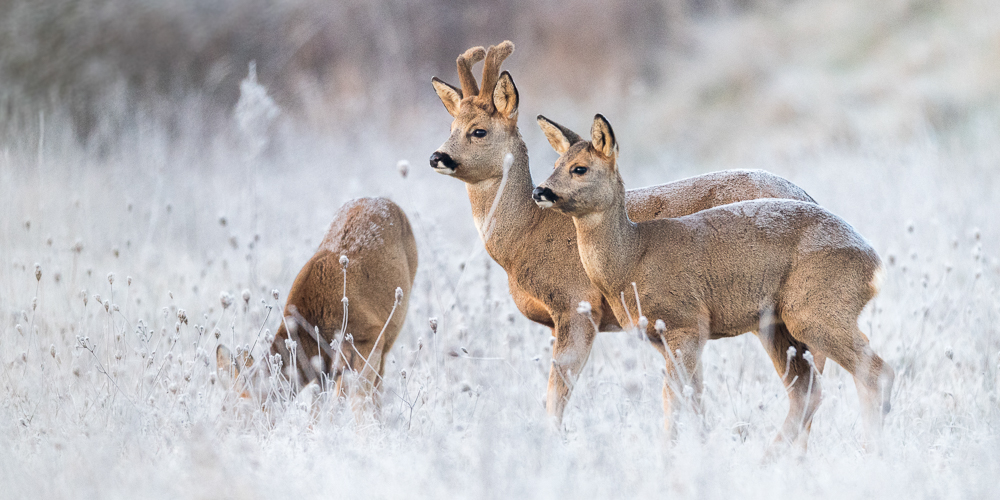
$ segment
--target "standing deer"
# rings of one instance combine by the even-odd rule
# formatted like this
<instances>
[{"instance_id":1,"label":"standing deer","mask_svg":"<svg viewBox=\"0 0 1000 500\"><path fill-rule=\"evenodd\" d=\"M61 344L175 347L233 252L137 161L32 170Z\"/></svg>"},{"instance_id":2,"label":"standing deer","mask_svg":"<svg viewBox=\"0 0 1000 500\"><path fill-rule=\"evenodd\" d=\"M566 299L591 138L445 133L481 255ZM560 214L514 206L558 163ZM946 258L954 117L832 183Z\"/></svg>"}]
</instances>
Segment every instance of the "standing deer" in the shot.
<instances>
[{"instance_id":1,"label":"standing deer","mask_svg":"<svg viewBox=\"0 0 1000 500\"><path fill-rule=\"evenodd\" d=\"M336 380L336 393L349 398L358 417L369 411L378 412L380 392L386 357L403 325L418 260L414 236L407 217L399 207L385 198L362 198L347 202L340 208L315 254L297 274L288 297L283 320L271 345L269 358L280 357L285 376L292 381L293 388L306 383ZM219 370L235 376L236 389L245 396L249 395L249 377L241 375L245 368L253 366L253 358L244 350L236 360L227 348L221 344L216 348ZM353 375L345 382L344 370Z\"/></svg>"},{"instance_id":2,"label":"standing deer","mask_svg":"<svg viewBox=\"0 0 1000 500\"><path fill-rule=\"evenodd\" d=\"M510 73L500 71L501 62L514 51L514 45L508 40L487 50L474 46L456 59L461 89L434 78L432 84L452 119L450 138L430 157L430 166L440 173L465 181L476 227L490 256L507 272L512 298L520 311L531 320L551 328L555 339L546 400L547 414L559 424L572 389L589 356L596 333L590 321L575 312L581 300L594 304L593 321L602 330L620 329L606 301L589 280L577 256L576 232L569 217L555 212L541 210L530 198L534 188L529 169L527 149L517 126L519 95ZM679 216L737 201L759 198L788 198L813 202L806 192L784 179L761 170L735 170L709 174L627 192L625 196L630 217L637 220ZM803 353L806 349L780 328L775 331L776 342L795 346ZM471 67L485 58L480 90ZM504 159L509 153L513 161L505 168Z\"/></svg>"},{"instance_id":3,"label":"standing deer","mask_svg":"<svg viewBox=\"0 0 1000 500\"><path fill-rule=\"evenodd\" d=\"M683 217L633 223L626 206L626 192L617 168L618 147L611 126L602 115L595 116L589 143L542 118L543 129L560 154L553 174L532 193L538 204L571 216L576 229L580 257L587 275L607 300L620 324L642 329L667 362L667 377L662 394L667 427L671 426L673 404L686 385L692 388L697 408L701 387L700 356L706 341L773 327L811 349L814 356L829 356L854 376L869 437L876 440L889 407L894 371L870 348L868 338L858 329L858 317L864 306L877 294L883 270L878 254L849 224L815 204L789 200L751 200L713 208ZM812 357L793 356L781 335L765 346L788 390L791 408L775 442L797 443L804 450L812 418L822 396L818 381L813 377Z\"/></svg>"}]
</instances>

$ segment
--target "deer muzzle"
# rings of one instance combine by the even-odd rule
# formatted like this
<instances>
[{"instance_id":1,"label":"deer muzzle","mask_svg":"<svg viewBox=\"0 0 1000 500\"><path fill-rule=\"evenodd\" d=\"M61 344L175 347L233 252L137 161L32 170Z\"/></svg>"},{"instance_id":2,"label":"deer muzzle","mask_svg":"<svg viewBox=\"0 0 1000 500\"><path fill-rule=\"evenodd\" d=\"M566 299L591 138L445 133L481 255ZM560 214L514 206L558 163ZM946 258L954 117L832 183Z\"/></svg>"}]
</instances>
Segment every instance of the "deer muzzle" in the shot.
<instances>
[{"instance_id":1,"label":"deer muzzle","mask_svg":"<svg viewBox=\"0 0 1000 500\"><path fill-rule=\"evenodd\" d=\"M453 175L459 164L451 158L449 154L437 151L431 155L429 160L430 166L438 172L447 175Z\"/></svg>"},{"instance_id":2,"label":"deer muzzle","mask_svg":"<svg viewBox=\"0 0 1000 500\"><path fill-rule=\"evenodd\" d=\"M559 200L559 196L554 193L550 188L538 186L532 191L532 196L537 205L543 208L551 208L555 202Z\"/></svg>"}]
</instances>

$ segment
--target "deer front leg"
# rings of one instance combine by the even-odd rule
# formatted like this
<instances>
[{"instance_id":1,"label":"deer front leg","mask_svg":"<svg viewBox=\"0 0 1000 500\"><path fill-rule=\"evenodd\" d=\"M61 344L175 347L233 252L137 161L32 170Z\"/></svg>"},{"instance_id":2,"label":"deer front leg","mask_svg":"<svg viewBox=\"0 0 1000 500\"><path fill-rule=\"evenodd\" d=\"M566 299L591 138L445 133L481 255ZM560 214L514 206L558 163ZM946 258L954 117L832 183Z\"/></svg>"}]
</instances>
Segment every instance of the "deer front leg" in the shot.
<instances>
[{"instance_id":1,"label":"deer front leg","mask_svg":"<svg viewBox=\"0 0 1000 500\"><path fill-rule=\"evenodd\" d=\"M678 411L688 406L695 414L701 414L702 377L700 359L705 341L699 329L669 331L658 341L653 338L653 343L666 360L666 373L663 389L664 425L666 438L671 439L676 435L676 418Z\"/></svg>"},{"instance_id":2,"label":"deer front leg","mask_svg":"<svg viewBox=\"0 0 1000 500\"><path fill-rule=\"evenodd\" d=\"M589 357L596 334L594 327L600 320L598 311L590 313L598 316L591 321L589 316L575 312L573 312L555 319L555 326L553 330L555 341L547 391L546 409L550 419L557 427L561 426L564 410L576 382Z\"/></svg>"}]
</instances>

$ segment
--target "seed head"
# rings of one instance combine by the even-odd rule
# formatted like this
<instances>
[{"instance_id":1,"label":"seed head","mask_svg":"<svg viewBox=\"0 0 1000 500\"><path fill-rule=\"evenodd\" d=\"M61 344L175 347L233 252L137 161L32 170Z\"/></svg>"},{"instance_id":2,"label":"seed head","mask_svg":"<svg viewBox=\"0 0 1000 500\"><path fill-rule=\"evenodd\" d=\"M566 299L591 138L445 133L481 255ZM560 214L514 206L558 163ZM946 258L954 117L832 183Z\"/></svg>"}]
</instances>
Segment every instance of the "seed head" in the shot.
<instances>
[{"instance_id":1,"label":"seed head","mask_svg":"<svg viewBox=\"0 0 1000 500\"><path fill-rule=\"evenodd\" d=\"M110 305L111 305L109 300L105 300L103 304L106 311L106 312L110 312Z\"/></svg>"},{"instance_id":2,"label":"seed head","mask_svg":"<svg viewBox=\"0 0 1000 500\"><path fill-rule=\"evenodd\" d=\"M410 164L407 160L404 159L397 162L397 168L401 177L405 179L407 177Z\"/></svg>"},{"instance_id":3,"label":"seed head","mask_svg":"<svg viewBox=\"0 0 1000 500\"><path fill-rule=\"evenodd\" d=\"M577 311L580 314L590 314L592 311L592 306L590 302L586 301L582 301L578 304Z\"/></svg>"},{"instance_id":4,"label":"seed head","mask_svg":"<svg viewBox=\"0 0 1000 500\"><path fill-rule=\"evenodd\" d=\"M85 289L80 291L83 299L84 306L86 307L88 303L88 299L87 290Z\"/></svg>"},{"instance_id":5,"label":"seed head","mask_svg":"<svg viewBox=\"0 0 1000 500\"><path fill-rule=\"evenodd\" d=\"M813 354L809 351L807 351L802 354L803 359L805 359L810 366L813 367L814 365L814 358Z\"/></svg>"},{"instance_id":6,"label":"seed head","mask_svg":"<svg viewBox=\"0 0 1000 500\"><path fill-rule=\"evenodd\" d=\"M36 281L40 281L41 277L41 267L39 263L35 263L34 267L35 269L35 273Z\"/></svg>"},{"instance_id":7,"label":"seed head","mask_svg":"<svg viewBox=\"0 0 1000 500\"><path fill-rule=\"evenodd\" d=\"M395 289L395 300L396 304L398 304L402 302L404 295L404 293L400 286Z\"/></svg>"},{"instance_id":8,"label":"seed head","mask_svg":"<svg viewBox=\"0 0 1000 500\"><path fill-rule=\"evenodd\" d=\"M639 317L638 323L638 327L641 332L645 332L647 329L649 321L644 315Z\"/></svg>"},{"instance_id":9,"label":"seed head","mask_svg":"<svg viewBox=\"0 0 1000 500\"><path fill-rule=\"evenodd\" d=\"M224 310L231 306L234 300L231 294L224 291L220 293L220 300L222 307L223 305Z\"/></svg>"},{"instance_id":10,"label":"seed head","mask_svg":"<svg viewBox=\"0 0 1000 500\"><path fill-rule=\"evenodd\" d=\"M244 289L242 293L242 298L248 307L248 305L249 301L251 297L250 292L248 289Z\"/></svg>"},{"instance_id":11,"label":"seed head","mask_svg":"<svg viewBox=\"0 0 1000 500\"><path fill-rule=\"evenodd\" d=\"M432 331L432 333L436 334L437 333L438 325L438 320L436 317L433 317L429 318L429 325Z\"/></svg>"},{"instance_id":12,"label":"seed head","mask_svg":"<svg viewBox=\"0 0 1000 500\"><path fill-rule=\"evenodd\" d=\"M272 289L271 293L274 300L278 300L279 296L279 291L276 287L275 289Z\"/></svg>"},{"instance_id":13,"label":"seed head","mask_svg":"<svg viewBox=\"0 0 1000 500\"><path fill-rule=\"evenodd\" d=\"M189 323L188 322L188 318L184 309L178 309L177 312L177 317L179 321L185 324Z\"/></svg>"},{"instance_id":14,"label":"seed head","mask_svg":"<svg viewBox=\"0 0 1000 500\"><path fill-rule=\"evenodd\" d=\"M130 286L132 282L132 278L131 276L127 276L126 282L128 287L129 286Z\"/></svg>"},{"instance_id":15,"label":"seed head","mask_svg":"<svg viewBox=\"0 0 1000 500\"><path fill-rule=\"evenodd\" d=\"M657 334L662 335L664 334L666 330L666 326L664 321L661 319L657 319L654 323L654 328L657 333Z\"/></svg>"},{"instance_id":16,"label":"seed head","mask_svg":"<svg viewBox=\"0 0 1000 500\"><path fill-rule=\"evenodd\" d=\"M341 255L339 259L339 262L342 267L346 268L349 263L349 258L345 255Z\"/></svg>"},{"instance_id":17,"label":"seed head","mask_svg":"<svg viewBox=\"0 0 1000 500\"><path fill-rule=\"evenodd\" d=\"M109 283L113 285L115 277L113 272L109 272L107 276Z\"/></svg>"},{"instance_id":18,"label":"seed head","mask_svg":"<svg viewBox=\"0 0 1000 500\"><path fill-rule=\"evenodd\" d=\"M51 356L51 357L55 358L56 354L56 349L54 344L52 344L51 343L49 352Z\"/></svg>"}]
</instances>

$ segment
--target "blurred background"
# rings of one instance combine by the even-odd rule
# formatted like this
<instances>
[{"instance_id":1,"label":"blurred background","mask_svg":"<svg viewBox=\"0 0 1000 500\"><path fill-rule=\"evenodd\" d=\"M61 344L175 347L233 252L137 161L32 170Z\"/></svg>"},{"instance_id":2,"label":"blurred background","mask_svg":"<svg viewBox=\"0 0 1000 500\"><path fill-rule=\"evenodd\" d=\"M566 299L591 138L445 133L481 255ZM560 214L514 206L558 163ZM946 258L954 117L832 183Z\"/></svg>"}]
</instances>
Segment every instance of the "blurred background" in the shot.
<instances>
[{"instance_id":1,"label":"blurred background","mask_svg":"<svg viewBox=\"0 0 1000 500\"><path fill-rule=\"evenodd\" d=\"M250 61L255 61L258 79L280 111L285 133L360 136L373 133L398 142L411 139L429 116L445 121L428 81L435 75L456 84L454 58L468 47L513 39L518 49L506 63L522 94L522 117L542 113L584 132L593 113L604 112L616 128L626 129L623 150L666 149L696 160L742 161L757 154L799 154L811 148L850 147L869 141L904 141L930 136L945 143L969 138L984 121L996 126L1000 89L1000 9L990 0L783 1L779 0L585 0L576 1L456 0L202 0L2 0L0 27L0 140L5 149L35 151L44 133L100 155L117 148L140 128L156 127L175 140L210 141L225 135L234 123L232 117Z\"/></svg>"}]
</instances>

